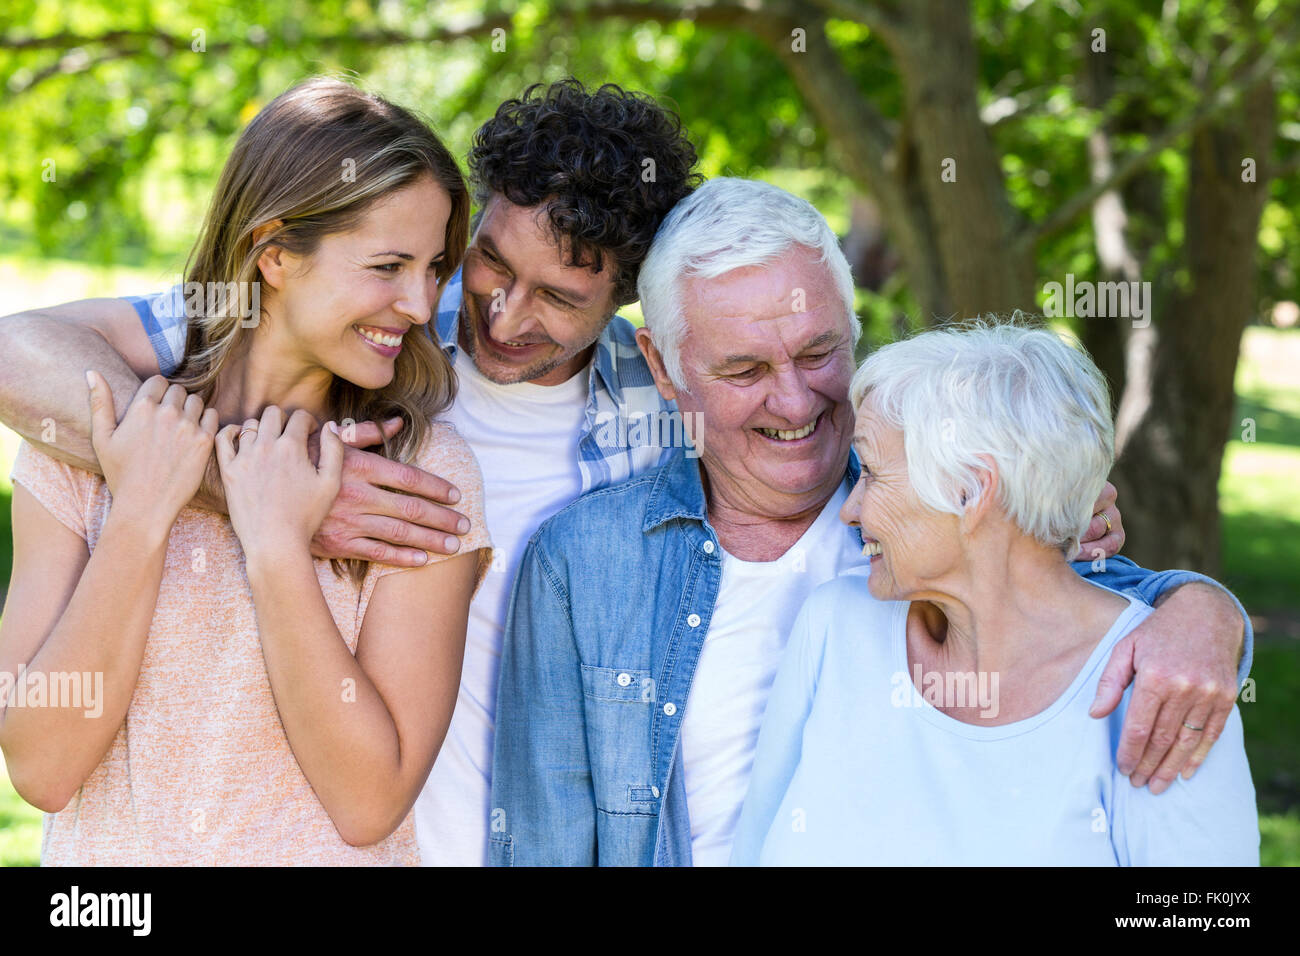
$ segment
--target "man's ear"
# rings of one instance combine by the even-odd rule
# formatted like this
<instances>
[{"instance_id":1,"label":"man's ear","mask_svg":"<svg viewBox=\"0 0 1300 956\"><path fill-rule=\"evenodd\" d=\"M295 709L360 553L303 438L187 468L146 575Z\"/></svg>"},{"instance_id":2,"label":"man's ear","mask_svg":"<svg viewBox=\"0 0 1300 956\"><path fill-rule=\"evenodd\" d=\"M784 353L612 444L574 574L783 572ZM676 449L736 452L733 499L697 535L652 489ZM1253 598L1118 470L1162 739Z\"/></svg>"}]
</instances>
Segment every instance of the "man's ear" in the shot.
<instances>
[{"instance_id":1,"label":"man's ear","mask_svg":"<svg viewBox=\"0 0 1300 956\"><path fill-rule=\"evenodd\" d=\"M282 247L273 244L266 247L259 256L258 265L264 282L276 291L282 287L288 264L285 251ZM283 226L282 220L275 220L256 227L252 233L253 245L257 246Z\"/></svg>"},{"instance_id":2,"label":"man's ear","mask_svg":"<svg viewBox=\"0 0 1300 956\"><path fill-rule=\"evenodd\" d=\"M654 343L650 332L643 327L636 330L636 341L649 367L660 395L666 400L676 400L676 390L668 375L661 355Z\"/></svg>"}]
</instances>

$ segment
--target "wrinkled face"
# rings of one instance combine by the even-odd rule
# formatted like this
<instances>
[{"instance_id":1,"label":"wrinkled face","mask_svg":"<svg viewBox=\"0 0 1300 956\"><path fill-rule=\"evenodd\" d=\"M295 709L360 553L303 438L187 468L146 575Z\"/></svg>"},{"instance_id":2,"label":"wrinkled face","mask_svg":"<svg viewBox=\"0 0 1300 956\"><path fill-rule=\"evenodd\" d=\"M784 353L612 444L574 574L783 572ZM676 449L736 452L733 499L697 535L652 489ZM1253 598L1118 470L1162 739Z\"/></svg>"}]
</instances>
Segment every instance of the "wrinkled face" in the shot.
<instances>
[{"instance_id":1,"label":"wrinkled face","mask_svg":"<svg viewBox=\"0 0 1300 956\"><path fill-rule=\"evenodd\" d=\"M372 390L390 384L405 336L415 327L429 323L438 292L436 266L443 258L451 201L446 191L426 177L377 201L354 230L326 236L306 261L290 255L281 288L276 290L280 316L272 333L309 367L321 367L341 378Z\"/></svg>"},{"instance_id":2,"label":"wrinkled face","mask_svg":"<svg viewBox=\"0 0 1300 956\"><path fill-rule=\"evenodd\" d=\"M905 600L924 593L929 583L950 571L961 560L959 518L926 507L917 499L908 475L903 433L883 420L876 411L868 394L857 414L853 445L862 464L862 474L840 513L841 521L859 529L866 546L863 554L872 554L869 591L881 600Z\"/></svg>"},{"instance_id":3,"label":"wrinkled face","mask_svg":"<svg viewBox=\"0 0 1300 956\"><path fill-rule=\"evenodd\" d=\"M556 243L546 223L544 206L522 208L495 194L488 202L467 251L462 273L463 295L459 340L482 374L501 385L527 381L544 385L561 384L579 371L591 357L591 349L615 311L613 267L606 265L599 274L588 267L567 265L567 251Z\"/></svg>"},{"instance_id":4,"label":"wrinkled face","mask_svg":"<svg viewBox=\"0 0 1300 956\"><path fill-rule=\"evenodd\" d=\"M851 440L852 413L846 396L854 369L852 332L846 310L829 270L808 250L795 246L773 264L737 269L713 279L689 278L682 285L686 332L680 347L684 379L676 395L680 411L699 414L704 428L698 444L704 467L711 480L724 476L753 501L773 505L772 513L781 513L784 502L829 493L844 474Z\"/></svg>"}]
</instances>

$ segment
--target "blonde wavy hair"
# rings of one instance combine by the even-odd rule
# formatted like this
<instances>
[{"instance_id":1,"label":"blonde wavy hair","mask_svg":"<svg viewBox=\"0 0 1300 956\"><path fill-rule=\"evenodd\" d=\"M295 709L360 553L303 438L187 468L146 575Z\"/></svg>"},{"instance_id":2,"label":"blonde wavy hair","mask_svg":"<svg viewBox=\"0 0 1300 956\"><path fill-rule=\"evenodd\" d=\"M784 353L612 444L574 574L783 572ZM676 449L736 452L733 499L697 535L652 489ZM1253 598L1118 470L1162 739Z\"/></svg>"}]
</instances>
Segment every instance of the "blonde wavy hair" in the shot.
<instances>
[{"instance_id":1,"label":"blonde wavy hair","mask_svg":"<svg viewBox=\"0 0 1300 956\"><path fill-rule=\"evenodd\" d=\"M253 332L243 321L239 289L261 280L258 259L269 246L278 246L300 257L313 254L323 237L356 228L372 204L428 175L449 194L452 208L445 235L445 256L436 269L440 289L461 264L468 241L470 198L456 161L425 122L407 110L337 79L316 77L287 90L262 109L240 135L222 171L198 239L186 265L184 281L219 291L199 314L190 315L184 362L170 379L210 403L218 377ZM396 359L394 379L384 388L368 390L335 376L328 398L335 421L377 421L400 415L405 424L393 439L383 441L384 456L411 464L429 432L432 419L451 404L456 390L455 372L445 354L427 335L410 335ZM357 583L365 574L367 561L332 561L335 574L349 573ZM281 224L255 242L254 231L277 221Z\"/></svg>"}]
</instances>

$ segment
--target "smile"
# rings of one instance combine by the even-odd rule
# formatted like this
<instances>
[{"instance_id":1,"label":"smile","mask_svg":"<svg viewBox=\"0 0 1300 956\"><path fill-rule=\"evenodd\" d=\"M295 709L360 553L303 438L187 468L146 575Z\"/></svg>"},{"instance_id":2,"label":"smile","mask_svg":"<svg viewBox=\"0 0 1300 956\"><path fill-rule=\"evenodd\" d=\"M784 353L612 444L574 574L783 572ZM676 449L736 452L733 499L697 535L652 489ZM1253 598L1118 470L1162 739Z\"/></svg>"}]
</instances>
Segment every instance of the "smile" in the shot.
<instances>
[{"instance_id":1,"label":"smile","mask_svg":"<svg viewBox=\"0 0 1300 956\"><path fill-rule=\"evenodd\" d=\"M549 344L545 342L531 342L499 341L493 338L485 322L480 319L478 325L480 336L484 343L499 354L515 358Z\"/></svg>"},{"instance_id":2,"label":"smile","mask_svg":"<svg viewBox=\"0 0 1300 956\"><path fill-rule=\"evenodd\" d=\"M382 354L389 357L394 356L400 352L404 333L399 334L386 330L372 327L354 326L354 328L364 340Z\"/></svg>"},{"instance_id":3,"label":"smile","mask_svg":"<svg viewBox=\"0 0 1300 956\"><path fill-rule=\"evenodd\" d=\"M784 442L797 441L810 436L817 428L822 417L820 414L815 420L799 428L791 430L785 430L761 427L756 430L770 439Z\"/></svg>"},{"instance_id":4,"label":"smile","mask_svg":"<svg viewBox=\"0 0 1300 956\"><path fill-rule=\"evenodd\" d=\"M873 557L881 555L882 551L882 546L878 541L868 540L864 545L861 553L865 556Z\"/></svg>"}]
</instances>

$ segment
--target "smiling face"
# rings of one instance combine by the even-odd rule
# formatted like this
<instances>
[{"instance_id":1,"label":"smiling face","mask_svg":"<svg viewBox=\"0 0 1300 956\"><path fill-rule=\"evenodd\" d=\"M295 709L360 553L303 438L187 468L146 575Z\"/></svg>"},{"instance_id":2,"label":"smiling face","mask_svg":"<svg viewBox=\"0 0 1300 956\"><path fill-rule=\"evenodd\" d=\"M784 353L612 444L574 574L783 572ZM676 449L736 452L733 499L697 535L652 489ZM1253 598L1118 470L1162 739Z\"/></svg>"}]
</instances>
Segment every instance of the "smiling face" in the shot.
<instances>
[{"instance_id":1,"label":"smiling face","mask_svg":"<svg viewBox=\"0 0 1300 956\"><path fill-rule=\"evenodd\" d=\"M870 594L882 600L915 599L926 592L928 585L951 571L961 560L960 518L927 508L918 499L909 479L903 433L886 422L876 411L868 394L858 411L852 443L862 465L861 477L839 514L843 522L859 529L866 546L863 553L871 555Z\"/></svg>"},{"instance_id":2,"label":"smiling face","mask_svg":"<svg viewBox=\"0 0 1300 956\"><path fill-rule=\"evenodd\" d=\"M614 313L614 277L608 265L599 274L589 267L567 265L567 256L546 226L544 207L521 208L496 194L488 201L467 252L462 271L463 295L459 341L484 376L502 385L527 381L546 386L565 382L589 361L592 347Z\"/></svg>"},{"instance_id":3,"label":"smiling face","mask_svg":"<svg viewBox=\"0 0 1300 956\"><path fill-rule=\"evenodd\" d=\"M325 371L367 389L379 389L391 383L405 334L430 321L439 288L435 268L444 256L447 225L451 212L451 197L430 178L423 178L382 198L372 206L353 230L324 237L314 253L304 259L280 250L271 253L272 261L264 260L263 273L274 288L274 305L267 308L273 319L258 330L269 336L277 362L287 369L296 365Z\"/></svg>"},{"instance_id":4,"label":"smiling face","mask_svg":"<svg viewBox=\"0 0 1300 956\"><path fill-rule=\"evenodd\" d=\"M777 261L761 266L740 268L713 279L688 278L681 287L686 329L680 351L684 377L681 389L669 384L658 361L653 366L662 391L677 399L680 411L699 413L704 427L698 445L711 486L724 482L759 513L776 516L796 514L827 499L843 476L851 441L852 415L847 396L853 369L853 337L845 305L838 294L831 273L807 248L793 247Z\"/></svg>"}]
</instances>

